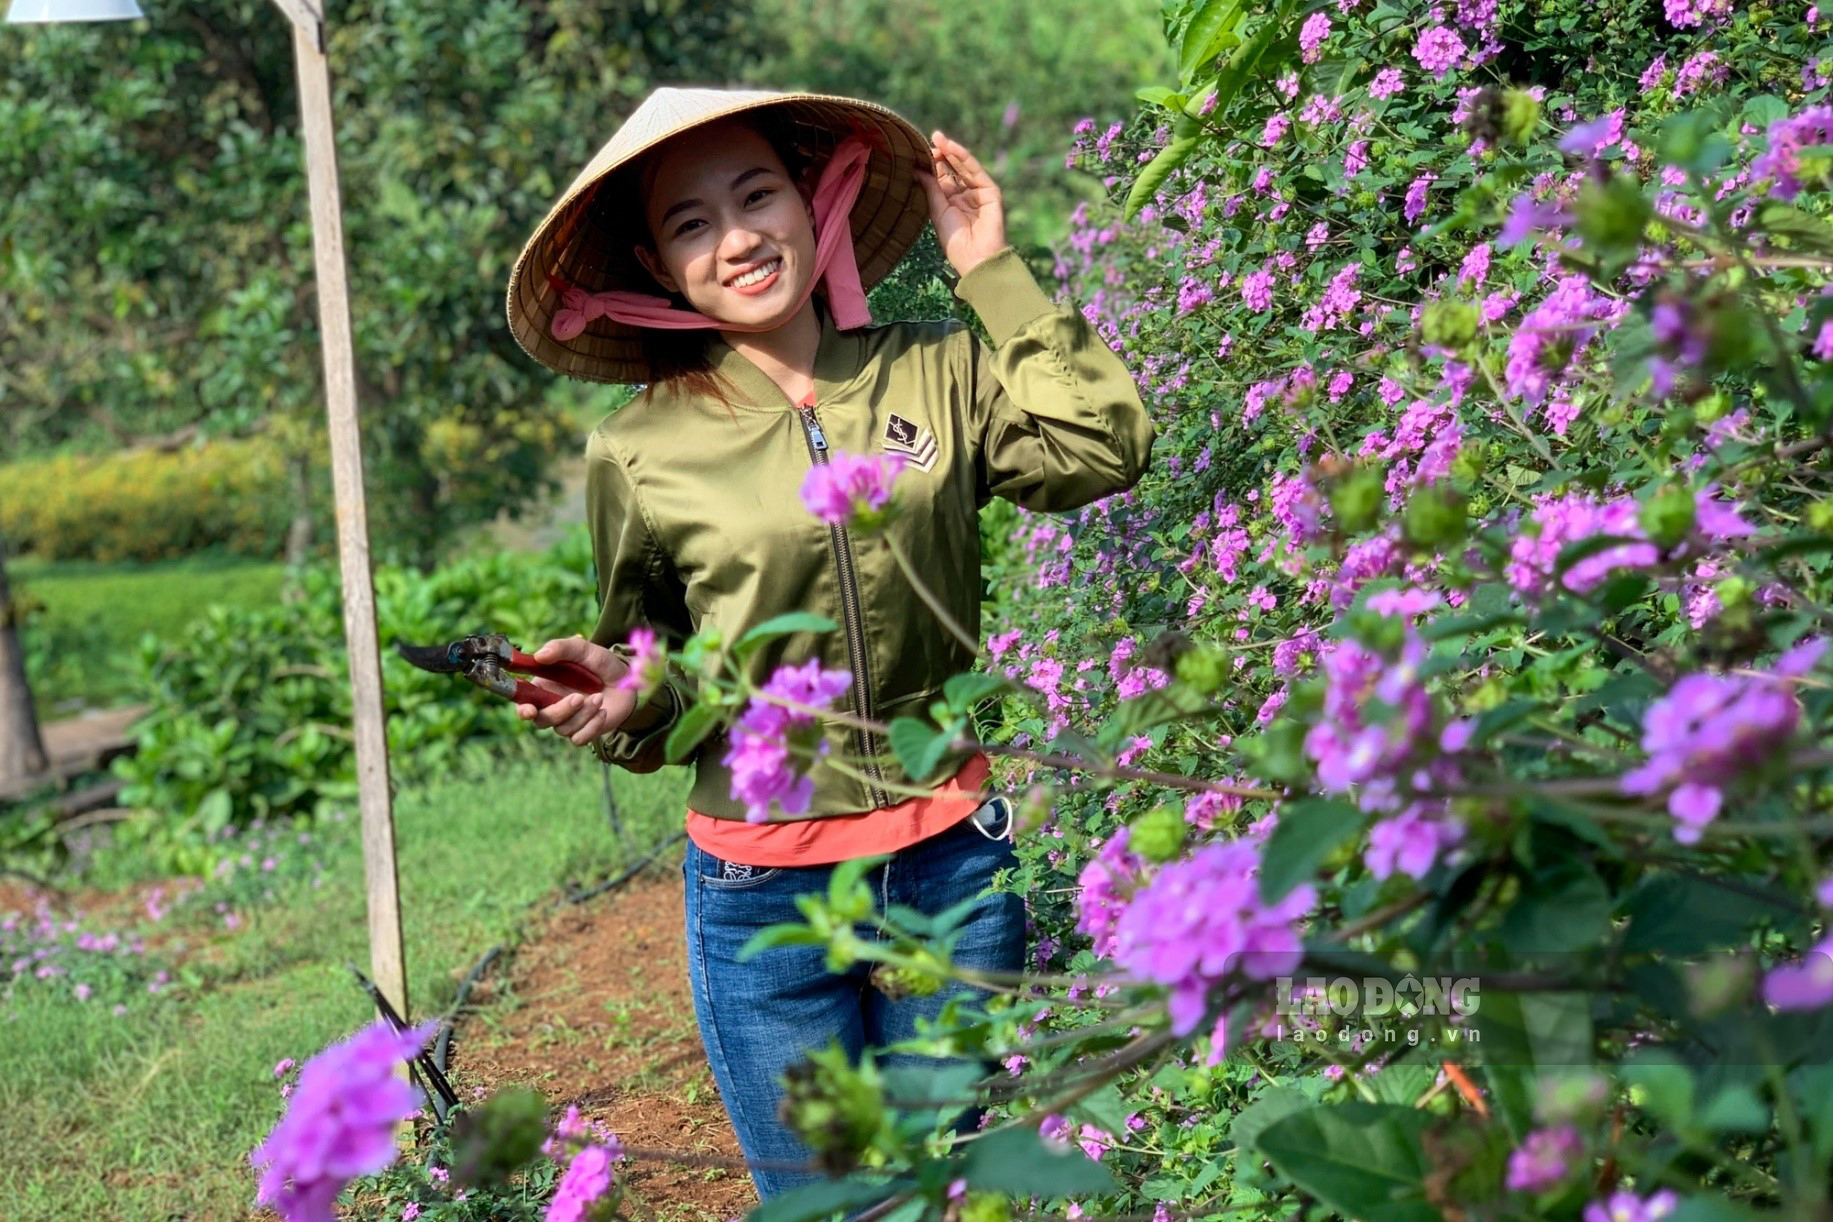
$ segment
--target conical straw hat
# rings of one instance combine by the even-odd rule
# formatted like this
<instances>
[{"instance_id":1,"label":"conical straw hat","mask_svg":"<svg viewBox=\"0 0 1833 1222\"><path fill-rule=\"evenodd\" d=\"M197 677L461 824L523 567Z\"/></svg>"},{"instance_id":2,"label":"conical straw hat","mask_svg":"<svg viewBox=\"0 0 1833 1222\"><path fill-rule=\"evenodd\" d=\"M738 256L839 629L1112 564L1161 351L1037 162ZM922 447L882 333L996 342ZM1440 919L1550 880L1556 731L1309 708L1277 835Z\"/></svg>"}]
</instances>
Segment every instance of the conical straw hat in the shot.
<instances>
[{"instance_id":1,"label":"conical straw hat","mask_svg":"<svg viewBox=\"0 0 1833 1222\"><path fill-rule=\"evenodd\" d=\"M889 109L870 102L820 94L663 87L650 95L577 176L526 243L511 274L506 300L509 325L520 346L537 360L562 373L589 381L635 383L650 380L638 328L609 318L596 318L570 342L554 338L549 324L562 299L550 276L590 293L619 289L658 294L662 291L635 260L630 248L643 237L635 212L634 187L612 177L646 151L695 126L740 113L767 108L780 111L795 144L817 169L848 134L859 128L875 146L849 219L862 286L868 290L887 275L915 243L928 219L928 202L914 170L931 166L928 141L910 123Z\"/></svg>"}]
</instances>

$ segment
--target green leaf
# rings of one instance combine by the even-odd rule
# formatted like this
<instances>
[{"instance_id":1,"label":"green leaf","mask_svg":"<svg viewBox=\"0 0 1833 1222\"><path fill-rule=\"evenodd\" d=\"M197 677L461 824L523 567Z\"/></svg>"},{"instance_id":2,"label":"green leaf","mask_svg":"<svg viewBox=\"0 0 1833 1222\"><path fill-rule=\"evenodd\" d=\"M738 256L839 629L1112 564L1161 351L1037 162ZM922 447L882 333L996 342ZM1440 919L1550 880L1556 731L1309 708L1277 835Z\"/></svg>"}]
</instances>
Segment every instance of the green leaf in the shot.
<instances>
[{"instance_id":1,"label":"green leaf","mask_svg":"<svg viewBox=\"0 0 1833 1222\"><path fill-rule=\"evenodd\" d=\"M903 1189L908 1181L899 1180L888 1183L872 1183L846 1179L835 1181L820 1181L797 1188L763 1202L746 1215L746 1222L823 1222L836 1212L858 1211L887 1199Z\"/></svg>"},{"instance_id":2,"label":"green leaf","mask_svg":"<svg viewBox=\"0 0 1833 1222\"><path fill-rule=\"evenodd\" d=\"M887 737L895 755L910 777L918 781L927 780L935 771L954 736L948 729L939 729L918 718L902 716L893 719L888 728Z\"/></svg>"},{"instance_id":3,"label":"green leaf","mask_svg":"<svg viewBox=\"0 0 1833 1222\"><path fill-rule=\"evenodd\" d=\"M1645 876L1629 896L1622 912L1630 921L1622 943L1627 952L1687 955L1741 945L1754 922L1763 918L1792 915L1795 907L1790 898L1778 894L1770 902L1696 878L1666 872ZM1760 884L1738 879L1741 885L1760 888Z\"/></svg>"},{"instance_id":4,"label":"green leaf","mask_svg":"<svg viewBox=\"0 0 1833 1222\"><path fill-rule=\"evenodd\" d=\"M1344 1216L1386 1222L1437 1222L1439 1213L1423 1199L1423 1183L1427 1168L1420 1136L1432 1117L1413 1107L1353 1102L1311 1107L1276 1122L1259 1135L1257 1147L1283 1176Z\"/></svg>"},{"instance_id":5,"label":"green leaf","mask_svg":"<svg viewBox=\"0 0 1833 1222\"><path fill-rule=\"evenodd\" d=\"M1314 877L1320 864L1341 846L1352 841L1360 832L1363 821L1361 813L1353 804L1343 799L1309 798L1282 805L1272 835L1263 854L1259 886L1264 903L1276 902L1301 883Z\"/></svg>"},{"instance_id":6,"label":"green leaf","mask_svg":"<svg viewBox=\"0 0 1833 1222\"><path fill-rule=\"evenodd\" d=\"M1180 79L1187 82L1222 50L1240 11L1240 0L1200 0L1200 6L1191 17L1179 45Z\"/></svg>"},{"instance_id":7,"label":"green leaf","mask_svg":"<svg viewBox=\"0 0 1833 1222\"><path fill-rule=\"evenodd\" d=\"M1633 1054L1620 1068L1623 1081L1639 1092L1641 1106L1666 1125L1678 1129L1690 1127L1693 1117L1695 1082L1692 1072L1665 1050L1645 1049Z\"/></svg>"},{"instance_id":8,"label":"green leaf","mask_svg":"<svg viewBox=\"0 0 1833 1222\"><path fill-rule=\"evenodd\" d=\"M790 612L770 618L747 631L737 642L736 648L758 644L773 638L796 633L825 634L835 631L839 625L826 617L810 612Z\"/></svg>"},{"instance_id":9,"label":"green leaf","mask_svg":"<svg viewBox=\"0 0 1833 1222\"><path fill-rule=\"evenodd\" d=\"M1522 893L1504 916L1501 928L1502 939L1513 953L1528 956L1567 953L1601 944L1607 931L1612 901L1605 883L1589 865L1568 859L1536 873L1524 882Z\"/></svg>"},{"instance_id":10,"label":"green leaf","mask_svg":"<svg viewBox=\"0 0 1833 1222\"><path fill-rule=\"evenodd\" d=\"M1144 167L1129 193L1125 207L1125 219L1132 220L1145 205L1152 201L1165 181L1190 158L1200 144L1196 137L1172 140Z\"/></svg>"},{"instance_id":11,"label":"green leaf","mask_svg":"<svg viewBox=\"0 0 1833 1222\"><path fill-rule=\"evenodd\" d=\"M665 757L671 763L681 763L714 729L719 722L719 707L707 702L690 707L680 718L665 740Z\"/></svg>"},{"instance_id":12,"label":"green leaf","mask_svg":"<svg viewBox=\"0 0 1833 1222\"><path fill-rule=\"evenodd\" d=\"M985 673L972 672L953 675L946 680L943 687L944 697L953 711L965 713L982 700L996 692L1009 688L1011 683L1000 677Z\"/></svg>"},{"instance_id":13,"label":"green leaf","mask_svg":"<svg viewBox=\"0 0 1833 1222\"><path fill-rule=\"evenodd\" d=\"M1473 745L1483 745L1494 737L1518 724L1543 707L1540 702L1526 699L1512 699L1479 715L1473 730L1471 741Z\"/></svg>"},{"instance_id":14,"label":"green leaf","mask_svg":"<svg viewBox=\"0 0 1833 1222\"><path fill-rule=\"evenodd\" d=\"M1182 109L1187 97L1183 94L1164 86L1148 86L1137 90L1135 95L1136 99L1146 104L1166 108Z\"/></svg>"},{"instance_id":15,"label":"green leaf","mask_svg":"<svg viewBox=\"0 0 1833 1222\"><path fill-rule=\"evenodd\" d=\"M741 948L737 957L741 962L765 950L784 946L826 946L827 938L805 925L790 923L779 923L765 928L752 935Z\"/></svg>"},{"instance_id":16,"label":"green leaf","mask_svg":"<svg viewBox=\"0 0 1833 1222\"><path fill-rule=\"evenodd\" d=\"M1016 1197L1037 1196L1043 1198L1091 1195L1112 1192L1116 1188L1111 1173L1073 1145L1064 1151L1047 1144L1033 1129L1022 1127L998 1131L971 1144L961 1169L970 1188L1004 1193Z\"/></svg>"},{"instance_id":17,"label":"green leaf","mask_svg":"<svg viewBox=\"0 0 1833 1222\"><path fill-rule=\"evenodd\" d=\"M1698 1113L1698 1125L1711 1132L1763 1133L1770 1127L1771 1114L1748 1084L1732 1082L1719 1091Z\"/></svg>"},{"instance_id":18,"label":"green leaf","mask_svg":"<svg viewBox=\"0 0 1833 1222\"><path fill-rule=\"evenodd\" d=\"M1090 1123L1117 1138L1123 1138L1126 1134L1126 1117L1133 1109L1128 1107L1117 1086L1110 1084L1070 1107L1068 1115L1078 1122Z\"/></svg>"},{"instance_id":19,"label":"green leaf","mask_svg":"<svg viewBox=\"0 0 1833 1222\"><path fill-rule=\"evenodd\" d=\"M1833 224L1786 203L1772 202L1764 205L1758 212L1758 227L1771 235L1787 238L1792 247L1824 253L1833 252Z\"/></svg>"}]
</instances>

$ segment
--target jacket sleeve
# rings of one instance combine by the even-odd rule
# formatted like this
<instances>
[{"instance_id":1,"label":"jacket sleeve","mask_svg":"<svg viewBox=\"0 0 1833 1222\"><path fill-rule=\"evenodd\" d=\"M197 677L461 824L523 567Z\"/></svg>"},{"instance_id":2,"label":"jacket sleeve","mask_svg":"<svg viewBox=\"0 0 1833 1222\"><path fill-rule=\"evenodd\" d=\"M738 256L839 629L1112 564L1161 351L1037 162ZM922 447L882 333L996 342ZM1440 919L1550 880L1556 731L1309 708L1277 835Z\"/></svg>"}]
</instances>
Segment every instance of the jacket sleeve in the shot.
<instances>
[{"instance_id":1,"label":"jacket sleeve","mask_svg":"<svg viewBox=\"0 0 1833 1222\"><path fill-rule=\"evenodd\" d=\"M969 406L980 441L978 480L982 500L995 495L1036 511L1066 511L1132 487L1146 469L1155 435L1131 373L1072 303L1053 304L1014 249L1008 246L969 271L958 283L954 293L977 311L993 342L992 350L967 331Z\"/></svg>"},{"instance_id":2,"label":"jacket sleeve","mask_svg":"<svg viewBox=\"0 0 1833 1222\"><path fill-rule=\"evenodd\" d=\"M648 626L665 640L677 642L689 632L685 601L641 504L626 467L608 438L596 431L587 446L586 501L600 601L600 614L590 639L627 659L632 653L626 641L633 627ZM650 723L635 731L621 727L600 737L593 747L601 759L635 773L653 772L666 763L664 748L668 734L695 699L692 681L671 664L667 681L648 703L635 711L631 719Z\"/></svg>"}]
</instances>

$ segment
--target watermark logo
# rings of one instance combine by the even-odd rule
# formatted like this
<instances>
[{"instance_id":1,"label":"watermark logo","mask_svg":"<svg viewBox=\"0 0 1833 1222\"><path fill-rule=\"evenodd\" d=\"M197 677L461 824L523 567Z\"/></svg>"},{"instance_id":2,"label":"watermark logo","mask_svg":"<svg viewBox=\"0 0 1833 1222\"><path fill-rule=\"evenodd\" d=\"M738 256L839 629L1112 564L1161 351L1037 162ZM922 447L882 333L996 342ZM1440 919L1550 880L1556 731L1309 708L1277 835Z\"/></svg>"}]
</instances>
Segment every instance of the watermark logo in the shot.
<instances>
[{"instance_id":1,"label":"watermark logo","mask_svg":"<svg viewBox=\"0 0 1833 1222\"><path fill-rule=\"evenodd\" d=\"M1278 977L1276 983L1276 1012L1279 1016L1317 1018L1332 1016L1341 1019L1424 1018L1463 1019L1476 1014L1480 1004L1480 985L1478 977L1418 976L1410 974L1396 981L1383 977Z\"/></svg>"}]
</instances>

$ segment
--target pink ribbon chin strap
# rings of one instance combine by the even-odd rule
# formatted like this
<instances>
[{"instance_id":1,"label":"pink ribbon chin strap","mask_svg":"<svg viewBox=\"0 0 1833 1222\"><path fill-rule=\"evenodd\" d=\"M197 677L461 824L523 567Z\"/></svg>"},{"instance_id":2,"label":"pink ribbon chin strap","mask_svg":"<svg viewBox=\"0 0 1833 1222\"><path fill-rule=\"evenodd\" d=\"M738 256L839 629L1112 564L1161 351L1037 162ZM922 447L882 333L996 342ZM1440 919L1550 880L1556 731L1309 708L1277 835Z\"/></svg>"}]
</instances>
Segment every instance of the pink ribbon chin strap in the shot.
<instances>
[{"instance_id":1,"label":"pink ribbon chin strap","mask_svg":"<svg viewBox=\"0 0 1833 1222\"><path fill-rule=\"evenodd\" d=\"M872 145L857 132L841 142L823 168L812 201L816 239L815 270L796 305L806 302L818 282L826 286L828 304L837 328L845 330L867 325L872 321L862 285L848 220L865 178ZM551 274L548 282L561 291L563 305L553 316L549 330L556 339L567 342L577 337L593 319L604 317L633 326L675 330L719 328L723 330L757 332L772 328L723 322L695 310L675 308L667 297L621 290L588 293Z\"/></svg>"}]
</instances>

